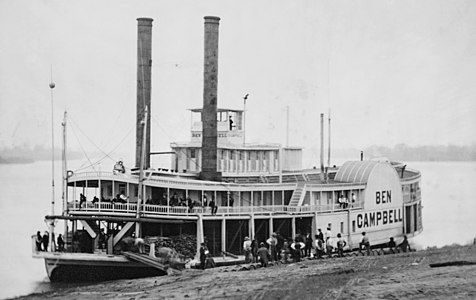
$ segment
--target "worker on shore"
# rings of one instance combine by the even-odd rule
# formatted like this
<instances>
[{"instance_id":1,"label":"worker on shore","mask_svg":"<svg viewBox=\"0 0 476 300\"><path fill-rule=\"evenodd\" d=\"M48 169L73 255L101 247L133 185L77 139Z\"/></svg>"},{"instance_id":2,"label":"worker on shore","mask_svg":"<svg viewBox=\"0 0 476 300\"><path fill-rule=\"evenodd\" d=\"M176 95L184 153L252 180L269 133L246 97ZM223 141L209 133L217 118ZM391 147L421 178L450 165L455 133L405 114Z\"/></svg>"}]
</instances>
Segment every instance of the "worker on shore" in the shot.
<instances>
[{"instance_id":1,"label":"worker on shore","mask_svg":"<svg viewBox=\"0 0 476 300\"><path fill-rule=\"evenodd\" d=\"M204 270L206 266L206 262L207 256L209 252L204 242L202 242L201 245L199 252L200 252L200 265L202 270Z\"/></svg>"},{"instance_id":2,"label":"worker on shore","mask_svg":"<svg viewBox=\"0 0 476 300\"><path fill-rule=\"evenodd\" d=\"M263 242L260 243L260 248L258 249L258 253L260 260L262 268L263 267L267 267L268 263L268 259L270 255L268 250Z\"/></svg>"},{"instance_id":3,"label":"worker on shore","mask_svg":"<svg viewBox=\"0 0 476 300\"><path fill-rule=\"evenodd\" d=\"M368 236L366 236L366 232L362 232L362 238L360 244L359 242L359 247L361 250L363 246L366 249L367 253L367 255L370 255L370 244Z\"/></svg>"},{"instance_id":4,"label":"worker on shore","mask_svg":"<svg viewBox=\"0 0 476 300\"><path fill-rule=\"evenodd\" d=\"M266 241L269 246L270 253L271 259L271 261L276 261L277 259L277 251L276 253L277 242L276 233L273 233L271 237L266 240L268 241Z\"/></svg>"},{"instance_id":5,"label":"worker on shore","mask_svg":"<svg viewBox=\"0 0 476 300\"><path fill-rule=\"evenodd\" d=\"M251 247L252 261L253 263L257 263L258 261L258 253L259 245L257 240L255 239L253 239L251 243Z\"/></svg>"},{"instance_id":6,"label":"worker on shore","mask_svg":"<svg viewBox=\"0 0 476 300\"><path fill-rule=\"evenodd\" d=\"M243 246L244 253L245 257L245 263L249 263L251 258L250 259L251 253L251 249L252 251L251 245L251 241L247 235L244 239Z\"/></svg>"},{"instance_id":7,"label":"worker on shore","mask_svg":"<svg viewBox=\"0 0 476 300\"><path fill-rule=\"evenodd\" d=\"M324 243L322 239L318 237L320 236L319 235L315 235L315 239L314 244L316 252L316 257L317 259L321 259L324 253Z\"/></svg>"},{"instance_id":8,"label":"worker on shore","mask_svg":"<svg viewBox=\"0 0 476 300\"><path fill-rule=\"evenodd\" d=\"M404 239L400 245L399 243L399 246L402 252L412 251L410 246L406 235L404 235Z\"/></svg>"},{"instance_id":9,"label":"worker on shore","mask_svg":"<svg viewBox=\"0 0 476 300\"><path fill-rule=\"evenodd\" d=\"M343 257L343 250L347 243L346 242L343 238L341 234L339 232L337 235L337 249L338 257Z\"/></svg>"},{"instance_id":10,"label":"worker on shore","mask_svg":"<svg viewBox=\"0 0 476 300\"><path fill-rule=\"evenodd\" d=\"M393 237L390 237L390 241L388 242L387 246L389 249L391 253L395 253L396 245L396 244Z\"/></svg>"}]
</instances>

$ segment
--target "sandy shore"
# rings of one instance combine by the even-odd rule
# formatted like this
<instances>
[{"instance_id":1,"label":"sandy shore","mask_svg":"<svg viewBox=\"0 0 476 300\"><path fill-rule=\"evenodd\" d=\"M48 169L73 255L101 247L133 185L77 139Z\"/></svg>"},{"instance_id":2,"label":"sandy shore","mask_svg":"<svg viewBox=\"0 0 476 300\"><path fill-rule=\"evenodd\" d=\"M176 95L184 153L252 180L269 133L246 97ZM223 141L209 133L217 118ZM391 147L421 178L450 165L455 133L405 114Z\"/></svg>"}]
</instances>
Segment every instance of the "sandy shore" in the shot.
<instances>
[{"instance_id":1,"label":"sandy shore","mask_svg":"<svg viewBox=\"0 0 476 300\"><path fill-rule=\"evenodd\" d=\"M294 264L280 265L248 271L236 271L238 267L226 267L204 270L185 270L182 274L142 279L113 281L26 296L17 299L142 299L326 299L449 299L476 299L476 265L451 266L431 268L429 264L456 261L467 261L476 263L476 246L452 246L439 249L430 249L416 252L377 256L363 256L316 260L309 260Z\"/></svg>"}]
</instances>

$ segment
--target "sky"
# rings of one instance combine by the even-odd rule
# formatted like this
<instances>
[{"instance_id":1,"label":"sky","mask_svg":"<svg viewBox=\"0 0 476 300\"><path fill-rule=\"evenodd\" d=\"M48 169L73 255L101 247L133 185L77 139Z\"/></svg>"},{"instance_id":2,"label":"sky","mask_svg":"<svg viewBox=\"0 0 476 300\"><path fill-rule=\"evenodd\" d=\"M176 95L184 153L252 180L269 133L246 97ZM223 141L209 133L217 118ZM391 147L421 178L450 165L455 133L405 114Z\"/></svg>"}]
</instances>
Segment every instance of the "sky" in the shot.
<instances>
[{"instance_id":1,"label":"sky","mask_svg":"<svg viewBox=\"0 0 476 300\"><path fill-rule=\"evenodd\" d=\"M402 142L410 146L429 145L471 145L476 143L476 2L471 0L371 1L340 0L336 1L301 0L293 1L55 1L0 0L0 147L51 145L51 95L49 85L52 77L56 86L53 91L53 122L56 147L61 147L61 123L64 111L68 112L68 147L75 150L98 151L129 161L134 161L137 54L137 17L154 18L152 33L152 151L167 151L171 142L190 140L190 113L186 109L201 107L203 102L203 16L220 16L218 87L218 107L243 109L243 95L248 94L246 122L246 142L268 142L286 144L286 111L289 106L289 145L319 150L319 113L331 116L332 147L361 149L372 145L393 146Z\"/></svg>"}]
</instances>

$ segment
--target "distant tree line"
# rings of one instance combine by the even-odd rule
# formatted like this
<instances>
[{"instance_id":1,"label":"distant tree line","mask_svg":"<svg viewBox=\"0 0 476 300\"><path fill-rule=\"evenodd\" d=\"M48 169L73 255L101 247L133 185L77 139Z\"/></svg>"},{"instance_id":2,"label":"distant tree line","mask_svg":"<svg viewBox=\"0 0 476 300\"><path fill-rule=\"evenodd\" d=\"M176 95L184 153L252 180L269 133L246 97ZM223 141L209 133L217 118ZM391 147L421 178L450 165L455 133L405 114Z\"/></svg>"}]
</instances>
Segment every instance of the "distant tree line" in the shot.
<instances>
[{"instance_id":1,"label":"distant tree line","mask_svg":"<svg viewBox=\"0 0 476 300\"><path fill-rule=\"evenodd\" d=\"M372 146L365 149L364 152L366 157L387 157L392 160L417 161L476 161L476 143L470 146L442 145L410 146L403 144L396 144L393 148L382 146Z\"/></svg>"},{"instance_id":2,"label":"distant tree line","mask_svg":"<svg viewBox=\"0 0 476 300\"><path fill-rule=\"evenodd\" d=\"M469 146L443 145L409 146L405 144L398 144L393 147L375 145L361 149L352 148L338 149L333 149L332 152L333 158L338 157L348 159L356 160L360 159L360 151L364 151L364 159L369 159L381 157L384 157L394 161L476 161L476 143ZM318 153L319 149L315 149L316 153Z\"/></svg>"},{"instance_id":3,"label":"distant tree line","mask_svg":"<svg viewBox=\"0 0 476 300\"><path fill-rule=\"evenodd\" d=\"M35 161L51 160L51 149L40 146L28 147L30 146L21 145L23 146L14 146L10 148L4 148L0 149L0 164L13 163L31 163ZM82 153L79 151L67 151L68 159L75 159L83 157ZM54 155L55 160L61 160L61 150L55 148Z\"/></svg>"}]
</instances>

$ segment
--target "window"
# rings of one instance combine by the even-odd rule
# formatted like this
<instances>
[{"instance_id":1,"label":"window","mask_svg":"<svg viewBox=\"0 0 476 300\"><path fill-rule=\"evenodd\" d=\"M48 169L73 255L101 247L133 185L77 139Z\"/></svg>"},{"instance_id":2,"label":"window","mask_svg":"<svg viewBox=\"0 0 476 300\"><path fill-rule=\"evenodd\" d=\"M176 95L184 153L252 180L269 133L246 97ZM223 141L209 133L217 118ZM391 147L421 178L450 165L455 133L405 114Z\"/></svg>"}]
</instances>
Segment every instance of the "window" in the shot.
<instances>
[{"instance_id":1,"label":"window","mask_svg":"<svg viewBox=\"0 0 476 300\"><path fill-rule=\"evenodd\" d=\"M196 154L195 149L190 149L190 158L192 158L192 159L196 158Z\"/></svg>"},{"instance_id":2,"label":"window","mask_svg":"<svg viewBox=\"0 0 476 300\"><path fill-rule=\"evenodd\" d=\"M356 222L354 219L352 222L352 232L355 233L356 227Z\"/></svg>"},{"instance_id":3,"label":"window","mask_svg":"<svg viewBox=\"0 0 476 300\"><path fill-rule=\"evenodd\" d=\"M344 231L344 222L340 222L340 233L342 233L343 235Z\"/></svg>"}]
</instances>

